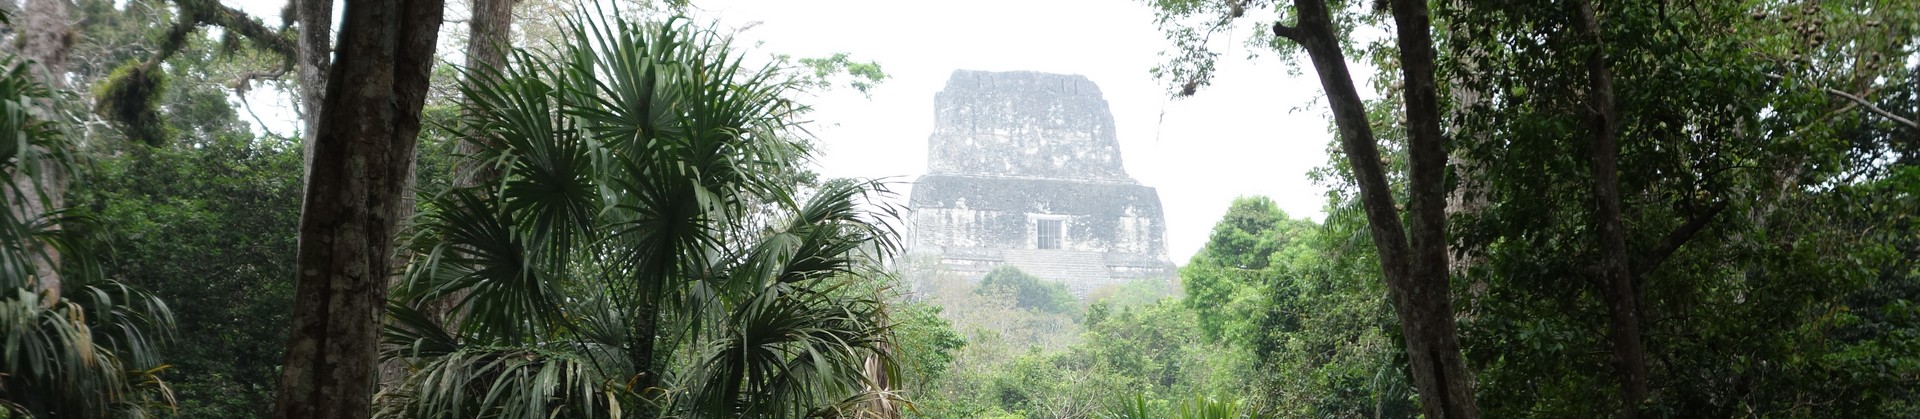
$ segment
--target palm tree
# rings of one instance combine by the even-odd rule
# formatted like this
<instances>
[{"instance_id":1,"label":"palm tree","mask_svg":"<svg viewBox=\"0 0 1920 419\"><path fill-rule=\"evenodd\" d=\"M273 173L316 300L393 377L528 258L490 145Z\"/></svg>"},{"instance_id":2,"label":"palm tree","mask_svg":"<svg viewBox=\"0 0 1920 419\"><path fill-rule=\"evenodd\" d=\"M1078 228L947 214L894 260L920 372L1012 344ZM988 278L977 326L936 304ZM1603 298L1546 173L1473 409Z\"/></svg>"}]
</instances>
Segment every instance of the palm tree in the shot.
<instances>
[{"instance_id":1,"label":"palm tree","mask_svg":"<svg viewBox=\"0 0 1920 419\"><path fill-rule=\"evenodd\" d=\"M62 175L48 171L68 168L67 137L60 125L43 117L51 109L34 109L52 101L53 92L30 76L26 66L9 57L0 59L0 139L0 175L12 181L0 189L4 210L0 210L0 416L97 418L150 417L159 408L173 406L172 394L158 374L167 367L159 361L155 349L172 329L172 314L161 300L127 285L101 278L87 219L56 211L44 215L23 209L30 198L45 202L46 194L59 192L40 190L38 178ZM61 282L56 290L36 277L37 264L58 265Z\"/></svg>"},{"instance_id":2,"label":"palm tree","mask_svg":"<svg viewBox=\"0 0 1920 419\"><path fill-rule=\"evenodd\" d=\"M800 106L786 99L797 86L779 67L746 67L722 34L677 19L647 24L601 13L570 19L567 41L552 58L517 51L506 69L467 68L465 116L452 127L466 139L494 144L472 158L499 169L500 179L430 197L411 232L407 276L393 293L383 355L408 365L403 380L382 392L378 416L415 418L658 417L851 417L874 399L891 397L863 367L877 359L883 376L895 373L885 344L884 305L866 268L896 247L883 219L891 209L863 210L883 188L875 182L836 180L814 184L804 169L808 144L795 138ZM451 304L447 318L432 316L436 304Z\"/></svg>"}]
</instances>

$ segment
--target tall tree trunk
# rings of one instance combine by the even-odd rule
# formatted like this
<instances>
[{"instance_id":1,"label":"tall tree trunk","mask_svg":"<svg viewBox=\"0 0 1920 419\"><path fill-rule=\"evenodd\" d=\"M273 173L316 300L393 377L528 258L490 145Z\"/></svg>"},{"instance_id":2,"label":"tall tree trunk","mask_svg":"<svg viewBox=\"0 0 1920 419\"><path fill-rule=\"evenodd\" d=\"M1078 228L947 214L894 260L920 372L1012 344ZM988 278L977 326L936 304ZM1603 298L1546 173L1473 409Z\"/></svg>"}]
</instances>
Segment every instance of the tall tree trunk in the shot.
<instances>
[{"instance_id":1,"label":"tall tree trunk","mask_svg":"<svg viewBox=\"0 0 1920 419\"><path fill-rule=\"evenodd\" d=\"M1472 382L1458 343L1451 297L1447 234L1445 170L1448 154L1441 122L1431 21L1428 3L1423 0L1397 0L1392 3L1403 78L1403 94L1409 158L1408 204L1409 238L1411 249L1409 276L1403 279L1409 301L1421 308L1416 312L1427 348L1422 360L1429 365L1414 363L1413 367L1433 370L1429 388L1436 396L1427 399L1442 402L1442 406L1423 406L1429 418L1474 418L1480 415L1473 393Z\"/></svg>"},{"instance_id":2,"label":"tall tree trunk","mask_svg":"<svg viewBox=\"0 0 1920 419\"><path fill-rule=\"evenodd\" d=\"M1455 333L1446 253L1444 169L1447 156L1440 128L1429 19L1425 1L1395 1L1393 8L1399 31L1399 42L1405 83L1410 162L1409 203L1411 239L1402 226L1363 104L1354 86L1332 24L1330 12L1323 0L1295 0L1297 28L1275 23L1274 35L1296 41L1306 50L1327 93L1344 149L1361 193L1361 198L1401 326L1413 380L1427 418L1477 418L1480 414Z\"/></svg>"},{"instance_id":3,"label":"tall tree trunk","mask_svg":"<svg viewBox=\"0 0 1920 419\"><path fill-rule=\"evenodd\" d=\"M20 34L20 55L33 61L30 72L52 90L66 88L65 77L67 71L68 55L74 42L69 0L28 0L23 11L24 24ZM64 206L64 194L67 184L65 172L54 158L43 158L31 163L38 176L23 172L14 173L11 180L13 189L23 194L21 207L11 209L23 220L41 220ZM48 294L47 301L57 301L60 295L61 279L57 270L60 263L60 253L46 242L34 241L32 245L39 247L33 253L37 255L32 261L37 291ZM54 104L50 101L42 101L39 105L45 112L52 113ZM54 224L49 228L57 230L60 225Z\"/></svg>"},{"instance_id":4,"label":"tall tree trunk","mask_svg":"<svg viewBox=\"0 0 1920 419\"><path fill-rule=\"evenodd\" d=\"M323 98L327 90L328 72L331 57L333 0L291 0L295 2L298 31L296 66L297 83L300 97L301 121L304 167L311 171L315 140L318 132Z\"/></svg>"},{"instance_id":5,"label":"tall tree trunk","mask_svg":"<svg viewBox=\"0 0 1920 419\"><path fill-rule=\"evenodd\" d=\"M340 41L318 115L301 223L297 289L290 339L276 404L277 418L362 419L370 415L377 368L376 342L397 219L412 163L444 5L443 0L365 0L347 4Z\"/></svg>"},{"instance_id":6,"label":"tall tree trunk","mask_svg":"<svg viewBox=\"0 0 1920 419\"><path fill-rule=\"evenodd\" d=\"M1615 102L1612 75L1608 66L1598 23L1592 5L1582 0L1576 0L1574 4L1581 33L1589 42L1590 51L1586 62L1589 86L1588 97L1590 111L1592 188L1596 205L1594 216L1600 241L1600 260L1597 266L1610 318L1613 360L1619 380L1622 405L1620 416L1628 418L1637 417L1639 408L1647 393L1645 358L1638 315L1637 293L1628 263L1628 252L1625 228L1622 220L1617 163L1619 151L1617 128L1618 116Z\"/></svg>"},{"instance_id":7,"label":"tall tree trunk","mask_svg":"<svg viewBox=\"0 0 1920 419\"><path fill-rule=\"evenodd\" d=\"M484 68L503 70L507 63L507 53L510 47L513 7L519 0L473 0L471 17L469 21L469 38L466 53L466 67L471 71ZM455 168L454 187L471 187L497 181L501 174L497 168L472 160L465 160ZM472 137L458 143L458 153L464 156L476 156L490 146L492 139L485 137Z\"/></svg>"}]
</instances>

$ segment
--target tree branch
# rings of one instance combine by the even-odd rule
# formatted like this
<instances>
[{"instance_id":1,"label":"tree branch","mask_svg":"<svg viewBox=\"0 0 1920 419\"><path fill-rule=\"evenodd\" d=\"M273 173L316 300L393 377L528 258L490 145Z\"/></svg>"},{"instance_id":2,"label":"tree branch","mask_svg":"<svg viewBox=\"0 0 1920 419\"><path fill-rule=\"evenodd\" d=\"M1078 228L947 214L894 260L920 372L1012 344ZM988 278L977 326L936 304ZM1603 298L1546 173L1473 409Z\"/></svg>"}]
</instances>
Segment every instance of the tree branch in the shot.
<instances>
[{"instance_id":1,"label":"tree branch","mask_svg":"<svg viewBox=\"0 0 1920 419\"><path fill-rule=\"evenodd\" d=\"M243 37L266 49L285 57L290 61L296 55L295 46L291 38L253 18L241 10L215 2L205 2L194 0L176 0L177 5L198 24L219 26Z\"/></svg>"},{"instance_id":2,"label":"tree branch","mask_svg":"<svg viewBox=\"0 0 1920 419\"><path fill-rule=\"evenodd\" d=\"M1849 100L1874 113L1878 114L1901 124L1914 128L1920 128L1920 124L1913 120L1892 113L1879 107L1860 97L1836 89L1823 87L1824 91L1830 94L1844 98Z\"/></svg>"},{"instance_id":3,"label":"tree branch","mask_svg":"<svg viewBox=\"0 0 1920 419\"><path fill-rule=\"evenodd\" d=\"M243 107L259 126L262 132L269 136L277 138L288 138L277 134L261 119L253 109L250 103L247 99L244 90L235 95L243 105Z\"/></svg>"},{"instance_id":4,"label":"tree branch","mask_svg":"<svg viewBox=\"0 0 1920 419\"><path fill-rule=\"evenodd\" d=\"M1714 219L1729 206L1729 201L1722 200L1706 211L1693 217L1670 233L1648 253L1645 254L1641 263L1634 264L1633 275L1636 279L1643 278L1650 273L1687 243L1708 225Z\"/></svg>"},{"instance_id":5,"label":"tree branch","mask_svg":"<svg viewBox=\"0 0 1920 419\"><path fill-rule=\"evenodd\" d=\"M1275 36L1287 39L1297 43L1301 42L1300 36L1302 35L1297 27L1289 26L1277 21L1273 23L1272 30Z\"/></svg>"},{"instance_id":6,"label":"tree branch","mask_svg":"<svg viewBox=\"0 0 1920 419\"><path fill-rule=\"evenodd\" d=\"M1869 101L1859 96L1851 94L1847 92L1828 87L1820 87L1822 91L1835 96L1846 99L1863 108L1901 124L1913 128L1920 128L1920 123L1912 119L1901 116L1881 108ZM1777 80L1784 80L1786 77L1776 74L1767 74L1767 77Z\"/></svg>"},{"instance_id":7,"label":"tree branch","mask_svg":"<svg viewBox=\"0 0 1920 419\"><path fill-rule=\"evenodd\" d=\"M156 49L145 61L150 66L165 61L191 41L190 34L206 25L220 27L236 39L246 39L259 47L282 57L289 68L297 52L291 38L251 17L243 11L213 1L201 0L173 0L180 15L180 19L172 24Z\"/></svg>"},{"instance_id":8,"label":"tree branch","mask_svg":"<svg viewBox=\"0 0 1920 419\"><path fill-rule=\"evenodd\" d=\"M230 87L234 90L236 94L243 95L249 91L253 82L257 81L272 80L277 80L289 72L290 67L283 67L273 70L250 70L243 72L237 76L235 81Z\"/></svg>"},{"instance_id":9,"label":"tree branch","mask_svg":"<svg viewBox=\"0 0 1920 419\"><path fill-rule=\"evenodd\" d=\"M1620 120L1612 70L1609 65L1603 33L1594 6L1585 0L1576 0L1573 5L1579 35L1586 40L1587 95L1591 129L1591 187L1595 203L1592 221L1599 244L1599 259L1596 271L1604 277L1602 295L1608 310L1613 361L1620 384L1621 418L1630 419L1641 417L1640 408L1648 393L1645 351L1638 311L1640 306L1629 261L1629 250L1622 216L1618 162L1620 152L1618 124Z\"/></svg>"}]
</instances>

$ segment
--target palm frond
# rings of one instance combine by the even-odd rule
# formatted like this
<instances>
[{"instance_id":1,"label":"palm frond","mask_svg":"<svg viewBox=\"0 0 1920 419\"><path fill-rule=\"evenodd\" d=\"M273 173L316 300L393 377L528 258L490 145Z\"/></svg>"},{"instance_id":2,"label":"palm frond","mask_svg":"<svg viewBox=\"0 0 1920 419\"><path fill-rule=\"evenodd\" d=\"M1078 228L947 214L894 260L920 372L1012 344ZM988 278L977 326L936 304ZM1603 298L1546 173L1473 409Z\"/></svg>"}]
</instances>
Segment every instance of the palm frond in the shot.
<instances>
[{"instance_id":1,"label":"palm frond","mask_svg":"<svg viewBox=\"0 0 1920 419\"><path fill-rule=\"evenodd\" d=\"M157 346L172 329L172 315L161 301L116 281L76 288L71 297L47 302L45 295L24 287L9 288L0 300L0 396L0 398L35 416L80 417L84 418L139 416L173 405L172 393L158 374L168 368L159 361Z\"/></svg>"},{"instance_id":2,"label":"palm frond","mask_svg":"<svg viewBox=\"0 0 1920 419\"><path fill-rule=\"evenodd\" d=\"M387 357L409 361L407 379L382 398L382 417L824 417L855 412L853 401L898 399L867 376L868 362L877 362L883 374L894 374L881 302L847 285L865 280L860 268L894 250L893 231L869 209L883 188L876 182L832 181L807 190L807 144L794 135L801 107L784 98L798 87L772 67L749 67L721 31L693 26L684 19L640 23L603 11L587 11L568 18L564 43L553 57L518 52L503 69L467 69L462 89L471 99L456 132L494 148L469 157L505 170L499 183L455 190L429 200L410 243L415 255L405 281L395 292L384 341ZM418 311L425 302L458 297L459 326L447 326Z\"/></svg>"},{"instance_id":3,"label":"palm frond","mask_svg":"<svg viewBox=\"0 0 1920 419\"><path fill-rule=\"evenodd\" d=\"M615 377L604 377L589 362L568 351L536 348L509 347L505 348L466 348L436 357L410 371L405 381L383 395L376 418L539 418L562 417L616 417L611 414L620 411L620 404L634 399Z\"/></svg>"},{"instance_id":4,"label":"palm frond","mask_svg":"<svg viewBox=\"0 0 1920 419\"><path fill-rule=\"evenodd\" d=\"M805 417L817 406L829 405L871 386L862 370L870 356L885 353L878 349L885 339L885 327L876 321L881 304L876 301L834 295L830 290L842 284L821 283L819 289L775 282L735 309L727 333L714 343L697 376L700 386L684 404L706 417Z\"/></svg>"},{"instance_id":5,"label":"palm frond","mask_svg":"<svg viewBox=\"0 0 1920 419\"><path fill-rule=\"evenodd\" d=\"M414 308L395 302L390 302L385 309L389 325L381 331L382 345L381 356L383 360L429 358L449 355L461 349L463 343L434 319Z\"/></svg>"},{"instance_id":6,"label":"palm frond","mask_svg":"<svg viewBox=\"0 0 1920 419\"><path fill-rule=\"evenodd\" d=\"M419 216L417 227L422 233L413 241L414 253L422 262L410 268L407 280L395 293L395 297L416 302L433 301L452 296L460 296L455 307L463 319L462 327L471 332L507 340L519 340L522 336L543 334L562 318L557 311L563 298L547 269L560 268L538 261L553 256L530 243L520 224L496 204L501 201L483 199L471 190L455 190L433 199L428 212Z\"/></svg>"}]
</instances>

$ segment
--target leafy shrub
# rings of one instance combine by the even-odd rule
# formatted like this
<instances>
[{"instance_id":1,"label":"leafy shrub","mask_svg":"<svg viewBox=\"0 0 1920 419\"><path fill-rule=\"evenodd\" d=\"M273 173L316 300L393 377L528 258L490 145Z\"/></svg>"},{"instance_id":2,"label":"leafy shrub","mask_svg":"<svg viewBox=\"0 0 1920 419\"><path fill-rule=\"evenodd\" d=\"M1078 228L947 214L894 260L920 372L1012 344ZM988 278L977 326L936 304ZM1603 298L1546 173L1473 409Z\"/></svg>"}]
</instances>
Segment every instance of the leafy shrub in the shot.
<instances>
[{"instance_id":1,"label":"leafy shrub","mask_svg":"<svg viewBox=\"0 0 1920 419\"><path fill-rule=\"evenodd\" d=\"M975 290L977 294L986 295L996 293L1006 293L1014 297L1016 307L1054 313L1072 313L1078 309L1078 303L1067 289L1063 283L1041 279L1011 266L1000 266L989 272Z\"/></svg>"}]
</instances>

